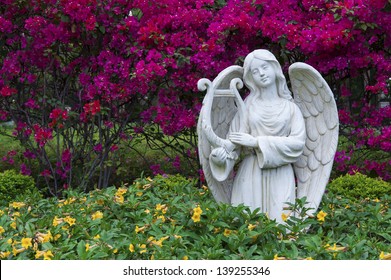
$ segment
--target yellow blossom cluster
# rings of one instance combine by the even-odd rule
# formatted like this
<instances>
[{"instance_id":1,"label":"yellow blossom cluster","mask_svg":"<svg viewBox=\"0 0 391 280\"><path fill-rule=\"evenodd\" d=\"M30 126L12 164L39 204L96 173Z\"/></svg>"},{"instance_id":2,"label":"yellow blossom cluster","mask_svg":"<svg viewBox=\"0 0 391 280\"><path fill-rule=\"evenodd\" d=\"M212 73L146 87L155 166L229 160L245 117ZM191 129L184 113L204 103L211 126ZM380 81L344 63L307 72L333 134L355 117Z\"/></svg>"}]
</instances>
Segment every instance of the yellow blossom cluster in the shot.
<instances>
[{"instance_id":1,"label":"yellow blossom cluster","mask_svg":"<svg viewBox=\"0 0 391 280\"><path fill-rule=\"evenodd\" d=\"M101 211L97 211L91 215L91 219L94 220L103 218L103 213Z\"/></svg>"},{"instance_id":2,"label":"yellow blossom cluster","mask_svg":"<svg viewBox=\"0 0 391 280\"><path fill-rule=\"evenodd\" d=\"M147 252L146 245L147 244L139 244L137 245L139 249L139 253L142 254ZM135 246L132 244L130 244L129 247L129 251L132 253L136 252L135 251Z\"/></svg>"},{"instance_id":3,"label":"yellow blossom cluster","mask_svg":"<svg viewBox=\"0 0 391 280\"><path fill-rule=\"evenodd\" d=\"M36 251L35 258L38 259L42 257L43 255L43 259L46 260L51 260L54 256L51 250L47 250L49 251Z\"/></svg>"},{"instance_id":4,"label":"yellow blossom cluster","mask_svg":"<svg viewBox=\"0 0 391 280\"><path fill-rule=\"evenodd\" d=\"M53 241L53 237L50 231L50 230L45 234L40 232L36 233L35 237L35 241L36 240L40 243L46 243L51 241L52 239Z\"/></svg>"},{"instance_id":5,"label":"yellow blossom cluster","mask_svg":"<svg viewBox=\"0 0 391 280\"><path fill-rule=\"evenodd\" d=\"M152 236L148 238L148 242L151 246L154 245L161 247L163 246L163 241L167 240L169 237L167 236L163 237L158 240L157 240L153 237Z\"/></svg>"},{"instance_id":6,"label":"yellow blossom cluster","mask_svg":"<svg viewBox=\"0 0 391 280\"><path fill-rule=\"evenodd\" d=\"M193 214L191 219L192 219L194 223L200 222L201 215L203 211L202 210L199 205L198 207L197 205L197 207L193 209Z\"/></svg>"},{"instance_id":7,"label":"yellow blossom cluster","mask_svg":"<svg viewBox=\"0 0 391 280\"><path fill-rule=\"evenodd\" d=\"M119 188L116 192L114 197L114 201L117 203L122 204L124 203L124 196L123 196L127 191L127 189L125 188Z\"/></svg>"},{"instance_id":8,"label":"yellow blossom cluster","mask_svg":"<svg viewBox=\"0 0 391 280\"><path fill-rule=\"evenodd\" d=\"M166 217L164 216L167 212L168 210L168 206L165 204L160 204L160 203L155 206L155 212L154 216L156 217L156 220L160 220L159 219L164 223L166 221Z\"/></svg>"},{"instance_id":9,"label":"yellow blossom cluster","mask_svg":"<svg viewBox=\"0 0 391 280\"><path fill-rule=\"evenodd\" d=\"M391 253L385 253L382 251L379 256L379 259L382 260L391 260Z\"/></svg>"},{"instance_id":10,"label":"yellow blossom cluster","mask_svg":"<svg viewBox=\"0 0 391 280\"><path fill-rule=\"evenodd\" d=\"M11 253L10 251L5 251L7 252L0 252L0 258L3 259L7 258Z\"/></svg>"},{"instance_id":11,"label":"yellow blossom cluster","mask_svg":"<svg viewBox=\"0 0 391 280\"><path fill-rule=\"evenodd\" d=\"M147 225L140 227L136 225L136 226L135 230L136 234L140 232L142 232L143 233L146 228L147 230L148 226Z\"/></svg>"},{"instance_id":12,"label":"yellow blossom cluster","mask_svg":"<svg viewBox=\"0 0 391 280\"><path fill-rule=\"evenodd\" d=\"M68 223L70 227L76 223L76 219L69 216L67 216L64 218L58 218L56 215L53 219L52 223L55 227L64 222Z\"/></svg>"},{"instance_id":13,"label":"yellow blossom cluster","mask_svg":"<svg viewBox=\"0 0 391 280\"><path fill-rule=\"evenodd\" d=\"M250 224L248 226L248 230L251 231L255 229L256 227L256 225Z\"/></svg>"},{"instance_id":14,"label":"yellow blossom cluster","mask_svg":"<svg viewBox=\"0 0 391 280\"><path fill-rule=\"evenodd\" d=\"M26 204L22 202L14 202L11 204L14 209L19 209L25 206Z\"/></svg>"},{"instance_id":15,"label":"yellow blossom cluster","mask_svg":"<svg viewBox=\"0 0 391 280\"><path fill-rule=\"evenodd\" d=\"M64 205L68 205L73 203L77 200L76 199L75 197L71 197L71 198L66 199L63 204Z\"/></svg>"},{"instance_id":16,"label":"yellow blossom cluster","mask_svg":"<svg viewBox=\"0 0 391 280\"><path fill-rule=\"evenodd\" d=\"M64 222L68 223L70 227L71 226L74 225L76 221L76 219L69 216L67 216L64 218Z\"/></svg>"}]
</instances>

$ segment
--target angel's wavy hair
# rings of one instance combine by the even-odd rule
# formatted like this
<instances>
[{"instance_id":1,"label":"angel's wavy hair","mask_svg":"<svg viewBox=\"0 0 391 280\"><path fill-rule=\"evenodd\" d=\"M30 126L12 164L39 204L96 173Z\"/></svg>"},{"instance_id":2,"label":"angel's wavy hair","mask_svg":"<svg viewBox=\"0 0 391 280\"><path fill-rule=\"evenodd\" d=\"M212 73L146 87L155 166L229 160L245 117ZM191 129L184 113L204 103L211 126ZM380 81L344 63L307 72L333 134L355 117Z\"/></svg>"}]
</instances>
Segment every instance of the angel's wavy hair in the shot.
<instances>
[{"instance_id":1,"label":"angel's wavy hair","mask_svg":"<svg viewBox=\"0 0 391 280\"><path fill-rule=\"evenodd\" d=\"M261 49L252 52L246 56L243 67L244 69L243 79L245 84L251 93L255 92L256 87L250 70L251 64L254 59L258 59L266 61L270 63L275 71L276 75L276 80L278 95L282 98L289 99L287 100L292 100L292 96L290 91L287 86L286 80L279 63L273 54L267 50Z\"/></svg>"}]
</instances>

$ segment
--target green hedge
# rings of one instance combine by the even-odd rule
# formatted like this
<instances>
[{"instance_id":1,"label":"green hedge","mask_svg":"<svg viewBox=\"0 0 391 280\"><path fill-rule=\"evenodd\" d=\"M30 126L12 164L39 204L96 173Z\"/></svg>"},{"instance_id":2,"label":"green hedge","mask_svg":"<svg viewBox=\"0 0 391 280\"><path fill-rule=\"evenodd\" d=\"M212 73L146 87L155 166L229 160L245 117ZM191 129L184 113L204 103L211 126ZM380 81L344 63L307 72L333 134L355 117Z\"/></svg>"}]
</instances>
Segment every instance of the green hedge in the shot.
<instances>
[{"instance_id":1,"label":"green hedge","mask_svg":"<svg viewBox=\"0 0 391 280\"><path fill-rule=\"evenodd\" d=\"M328 190L336 194L350 198L360 199L361 198L365 198L376 199L388 194L391 195L391 183L382 180L378 178L372 178L367 176L360 173L356 173L353 175L348 174L340 177L332 181L328 186Z\"/></svg>"},{"instance_id":2,"label":"green hedge","mask_svg":"<svg viewBox=\"0 0 391 280\"><path fill-rule=\"evenodd\" d=\"M18 196L22 196L25 194L30 194L36 191L35 183L32 177L23 175L18 173L14 170L6 170L0 174L0 201L6 201L4 202L10 201L14 199Z\"/></svg>"}]
</instances>

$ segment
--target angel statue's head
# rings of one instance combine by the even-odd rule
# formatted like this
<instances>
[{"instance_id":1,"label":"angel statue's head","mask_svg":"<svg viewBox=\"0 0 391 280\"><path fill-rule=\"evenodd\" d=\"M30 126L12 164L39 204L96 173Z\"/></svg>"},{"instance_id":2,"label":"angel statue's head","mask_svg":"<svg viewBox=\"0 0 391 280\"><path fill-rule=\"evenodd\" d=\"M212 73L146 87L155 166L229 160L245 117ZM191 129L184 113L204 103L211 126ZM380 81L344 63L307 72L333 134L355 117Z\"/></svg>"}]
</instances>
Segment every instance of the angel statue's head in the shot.
<instances>
[{"instance_id":1,"label":"angel statue's head","mask_svg":"<svg viewBox=\"0 0 391 280\"><path fill-rule=\"evenodd\" d=\"M272 67L274 71L275 77L275 81L277 88L277 92L280 97L285 98L289 100L292 99L291 94L287 86L286 80L279 63L273 54L267 50L259 49L252 52L246 56L243 67L244 69L243 79L245 84L250 91L251 92L255 92L257 88L259 83L254 80L253 75L251 70L251 66L254 60L265 61L269 63Z\"/></svg>"}]
</instances>

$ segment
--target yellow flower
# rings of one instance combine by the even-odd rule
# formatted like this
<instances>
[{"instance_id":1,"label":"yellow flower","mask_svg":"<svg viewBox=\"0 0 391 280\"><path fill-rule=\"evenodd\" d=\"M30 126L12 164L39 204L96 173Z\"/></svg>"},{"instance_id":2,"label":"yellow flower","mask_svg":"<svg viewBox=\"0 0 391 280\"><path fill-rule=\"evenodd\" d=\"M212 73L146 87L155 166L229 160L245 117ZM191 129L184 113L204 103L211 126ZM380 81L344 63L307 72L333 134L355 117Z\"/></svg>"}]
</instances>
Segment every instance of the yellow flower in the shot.
<instances>
[{"instance_id":1,"label":"yellow flower","mask_svg":"<svg viewBox=\"0 0 391 280\"><path fill-rule=\"evenodd\" d=\"M164 206L165 205L161 205L160 203L156 205L155 209L158 211L160 211Z\"/></svg>"},{"instance_id":2,"label":"yellow flower","mask_svg":"<svg viewBox=\"0 0 391 280\"><path fill-rule=\"evenodd\" d=\"M44 235L43 243L49 242L49 241L53 240L53 237L50 231L50 229L47 233L47 234Z\"/></svg>"},{"instance_id":3,"label":"yellow flower","mask_svg":"<svg viewBox=\"0 0 391 280\"><path fill-rule=\"evenodd\" d=\"M9 225L14 229L16 229L16 222L14 221Z\"/></svg>"},{"instance_id":4,"label":"yellow flower","mask_svg":"<svg viewBox=\"0 0 391 280\"><path fill-rule=\"evenodd\" d=\"M141 196L143 195L143 192L137 192L136 195L140 197Z\"/></svg>"},{"instance_id":5,"label":"yellow flower","mask_svg":"<svg viewBox=\"0 0 391 280\"><path fill-rule=\"evenodd\" d=\"M228 229L225 229L223 235L227 237L232 233L232 230Z\"/></svg>"},{"instance_id":6,"label":"yellow flower","mask_svg":"<svg viewBox=\"0 0 391 280\"><path fill-rule=\"evenodd\" d=\"M181 239L183 237L179 235L174 235L174 238L177 239Z\"/></svg>"},{"instance_id":7,"label":"yellow flower","mask_svg":"<svg viewBox=\"0 0 391 280\"><path fill-rule=\"evenodd\" d=\"M142 254L148 251L146 249L146 244L143 244L139 245L139 248L143 250L140 250L140 254Z\"/></svg>"},{"instance_id":8,"label":"yellow flower","mask_svg":"<svg viewBox=\"0 0 391 280\"><path fill-rule=\"evenodd\" d=\"M91 244L87 243L86 242L85 247L86 252L88 252L90 247L90 245Z\"/></svg>"},{"instance_id":9,"label":"yellow flower","mask_svg":"<svg viewBox=\"0 0 391 280\"><path fill-rule=\"evenodd\" d=\"M256 229L256 225L249 224L248 226L248 230L252 231L255 227Z\"/></svg>"},{"instance_id":10,"label":"yellow flower","mask_svg":"<svg viewBox=\"0 0 391 280\"><path fill-rule=\"evenodd\" d=\"M162 247L163 243L162 245L163 241L164 241L170 237L166 236L167 237L163 237L158 240L159 241L153 240L153 238L152 236L151 244L156 245L160 247Z\"/></svg>"},{"instance_id":11,"label":"yellow flower","mask_svg":"<svg viewBox=\"0 0 391 280\"><path fill-rule=\"evenodd\" d=\"M321 210L317 215L318 222L319 221L324 222L325 220L326 215L327 217L327 213Z\"/></svg>"},{"instance_id":12,"label":"yellow flower","mask_svg":"<svg viewBox=\"0 0 391 280\"><path fill-rule=\"evenodd\" d=\"M96 202L97 204L101 206L104 205L104 200L102 199L98 199Z\"/></svg>"},{"instance_id":13,"label":"yellow flower","mask_svg":"<svg viewBox=\"0 0 391 280\"><path fill-rule=\"evenodd\" d=\"M7 240L7 244L12 244L13 242L12 238L11 238Z\"/></svg>"},{"instance_id":14,"label":"yellow flower","mask_svg":"<svg viewBox=\"0 0 391 280\"><path fill-rule=\"evenodd\" d=\"M115 195L118 196L123 196L127 191L127 189L125 188L119 188L116 193Z\"/></svg>"},{"instance_id":15,"label":"yellow flower","mask_svg":"<svg viewBox=\"0 0 391 280\"><path fill-rule=\"evenodd\" d=\"M189 259L188 256L185 255L182 259L183 260L188 260Z\"/></svg>"},{"instance_id":16,"label":"yellow flower","mask_svg":"<svg viewBox=\"0 0 391 280\"><path fill-rule=\"evenodd\" d=\"M18 254L25 251L27 249L25 248L16 249L14 246L12 252L14 256L18 256L16 255Z\"/></svg>"},{"instance_id":17,"label":"yellow flower","mask_svg":"<svg viewBox=\"0 0 391 280\"><path fill-rule=\"evenodd\" d=\"M118 253L118 249L116 248L114 249L113 250L114 255L115 254Z\"/></svg>"},{"instance_id":18,"label":"yellow flower","mask_svg":"<svg viewBox=\"0 0 391 280\"><path fill-rule=\"evenodd\" d=\"M3 227L1 225L0 227L0 234L4 233L5 231Z\"/></svg>"},{"instance_id":19,"label":"yellow flower","mask_svg":"<svg viewBox=\"0 0 391 280\"><path fill-rule=\"evenodd\" d=\"M164 215L161 215L157 217L157 219L161 219L163 223L167 220L166 219Z\"/></svg>"},{"instance_id":20,"label":"yellow flower","mask_svg":"<svg viewBox=\"0 0 391 280\"><path fill-rule=\"evenodd\" d=\"M114 201L120 204L123 204L124 202L124 197L121 195L117 195L114 197Z\"/></svg>"},{"instance_id":21,"label":"yellow flower","mask_svg":"<svg viewBox=\"0 0 391 280\"><path fill-rule=\"evenodd\" d=\"M57 241L61 236L61 234L56 234L54 237L54 241Z\"/></svg>"},{"instance_id":22,"label":"yellow flower","mask_svg":"<svg viewBox=\"0 0 391 280\"><path fill-rule=\"evenodd\" d=\"M103 218L103 213L101 211L97 211L91 215L92 220L100 219Z\"/></svg>"},{"instance_id":23,"label":"yellow flower","mask_svg":"<svg viewBox=\"0 0 391 280\"><path fill-rule=\"evenodd\" d=\"M148 210L147 208L144 212L147 214L151 213L150 212L149 208Z\"/></svg>"},{"instance_id":24,"label":"yellow flower","mask_svg":"<svg viewBox=\"0 0 391 280\"><path fill-rule=\"evenodd\" d=\"M13 217L20 217L20 212L14 212L13 215Z\"/></svg>"},{"instance_id":25,"label":"yellow flower","mask_svg":"<svg viewBox=\"0 0 391 280\"><path fill-rule=\"evenodd\" d=\"M140 227L136 225L135 231L136 233L143 232L146 228L146 226Z\"/></svg>"},{"instance_id":26,"label":"yellow flower","mask_svg":"<svg viewBox=\"0 0 391 280\"><path fill-rule=\"evenodd\" d=\"M38 251L40 250L36 251L35 258L36 259L38 259L44 255L45 251Z\"/></svg>"},{"instance_id":27,"label":"yellow flower","mask_svg":"<svg viewBox=\"0 0 391 280\"><path fill-rule=\"evenodd\" d=\"M53 218L52 225L56 227L58 224L59 226L59 224L64 222L63 218L59 218L56 216Z\"/></svg>"},{"instance_id":28,"label":"yellow flower","mask_svg":"<svg viewBox=\"0 0 391 280\"><path fill-rule=\"evenodd\" d=\"M131 244L129 246L129 251L133 253L134 252L135 252L134 246L135 245Z\"/></svg>"},{"instance_id":29,"label":"yellow flower","mask_svg":"<svg viewBox=\"0 0 391 280\"><path fill-rule=\"evenodd\" d=\"M50 259L54 257L54 256L51 251L52 250L48 250L48 251L44 253L44 260L52 260Z\"/></svg>"},{"instance_id":30,"label":"yellow flower","mask_svg":"<svg viewBox=\"0 0 391 280\"><path fill-rule=\"evenodd\" d=\"M281 215L281 217L284 222L289 218L290 214L285 214L284 211Z\"/></svg>"},{"instance_id":31,"label":"yellow flower","mask_svg":"<svg viewBox=\"0 0 391 280\"><path fill-rule=\"evenodd\" d=\"M92 238L95 240L96 240L100 239L100 235L98 234Z\"/></svg>"},{"instance_id":32,"label":"yellow flower","mask_svg":"<svg viewBox=\"0 0 391 280\"><path fill-rule=\"evenodd\" d=\"M7 258L10 254L10 252L8 251L4 252L0 252L0 258L2 259Z\"/></svg>"},{"instance_id":33,"label":"yellow flower","mask_svg":"<svg viewBox=\"0 0 391 280\"><path fill-rule=\"evenodd\" d=\"M76 219L69 216L68 216L64 218L64 221L68 223L70 227L71 226L74 225L76 221Z\"/></svg>"},{"instance_id":34,"label":"yellow flower","mask_svg":"<svg viewBox=\"0 0 391 280\"><path fill-rule=\"evenodd\" d=\"M196 214L201 215L203 211L202 210L200 207L200 206L197 207L193 209L193 214Z\"/></svg>"},{"instance_id":35,"label":"yellow flower","mask_svg":"<svg viewBox=\"0 0 391 280\"><path fill-rule=\"evenodd\" d=\"M4 215L4 211L2 210L0 210L0 216L3 216Z\"/></svg>"},{"instance_id":36,"label":"yellow flower","mask_svg":"<svg viewBox=\"0 0 391 280\"><path fill-rule=\"evenodd\" d=\"M198 214L194 213L191 219L192 219L194 223L200 222L200 214Z\"/></svg>"},{"instance_id":37,"label":"yellow flower","mask_svg":"<svg viewBox=\"0 0 391 280\"><path fill-rule=\"evenodd\" d=\"M305 258L305 260L313 260L313 258L312 257L309 257Z\"/></svg>"},{"instance_id":38,"label":"yellow flower","mask_svg":"<svg viewBox=\"0 0 391 280\"><path fill-rule=\"evenodd\" d=\"M391 253L387 253L386 255L383 251L380 253L379 259L382 260L391 260Z\"/></svg>"},{"instance_id":39,"label":"yellow flower","mask_svg":"<svg viewBox=\"0 0 391 280\"><path fill-rule=\"evenodd\" d=\"M286 258L284 257L279 257L278 254L275 254L273 260L286 260Z\"/></svg>"},{"instance_id":40,"label":"yellow flower","mask_svg":"<svg viewBox=\"0 0 391 280\"><path fill-rule=\"evenodd\" d=\"M38 232L35 237L38 241L38 242L43 243L50 242L53 238L53 237L50 231L49 230L47 234L46 234Z\"/></svg>"},{"instance_id":41,"label":"yellow flower","mask_svg":"<svg viewBox=\"0 0 391 280\"><path fill-rule=\"evenodd\" d=\"M67 199L66 199L63 204L66 205L70 204L76 201L76 198L72 197Z\"/></svg>"},{"instance_id":42,"label":"yellow flower","mask_svg":"<svg viewBox=\"0 0 391 280\"><path fill-rule=\"evenodd\" d=\"M32 247L32 238L22 238L21 243L23 248L24 247L25 249L29 249L27 248Z\"/></svg>"},{"instance_id":43,"label":"yellow flower","mask_svg":"<svg viewBox=\"0 0 391 280\"><path fill-rule=\"evenodd\" d=\"M346 248L347 247L337 246L335 242L334 245L331 247L328 243L328 247L326 244L327 247L326 250L335 252L344 251Z\"/></svg>"},{"instance_id":44,"label":"yellow flower","mask_svg":"<svg viewBox=\"0 0 391 280\"><path fill-rule=\"evenodd\" d=\"M25 203L21 202L13 202L12 205L12 207L16 209L20 209L20 208L25 206Z\"/></svg>"}]
</instances>

